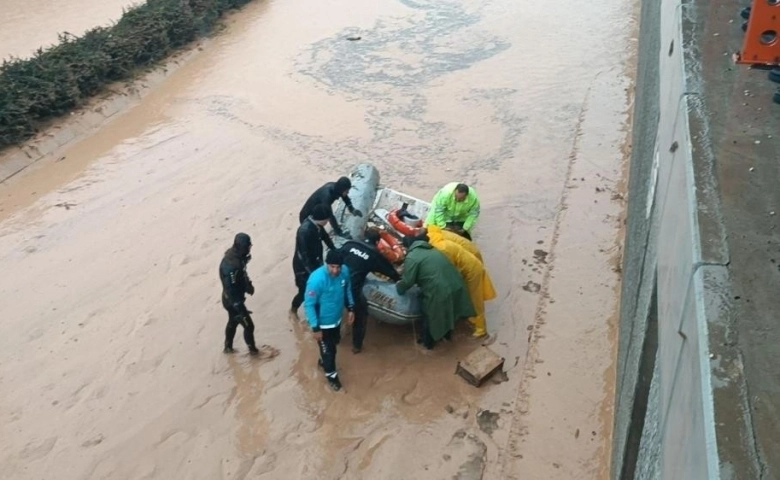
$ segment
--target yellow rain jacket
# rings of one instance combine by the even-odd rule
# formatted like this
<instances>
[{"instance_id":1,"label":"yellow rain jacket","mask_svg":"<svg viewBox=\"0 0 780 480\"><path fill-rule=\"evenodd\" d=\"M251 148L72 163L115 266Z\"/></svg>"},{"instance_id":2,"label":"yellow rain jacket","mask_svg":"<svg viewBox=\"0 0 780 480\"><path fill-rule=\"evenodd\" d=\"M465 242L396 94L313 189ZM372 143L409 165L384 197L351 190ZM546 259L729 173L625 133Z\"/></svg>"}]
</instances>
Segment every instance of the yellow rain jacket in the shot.
<instances>
[{"instance_id":1,"label":"yellow rain jacket","mask_svg":"<svg viewBox=\"0 0 780 480\"><path fill-rule=\"evenodd\" d=\"M435 248L443 253L455 266L465 281L467 285L472 302L478 315L470 320L474 327L474 336L479 337L487 335L484 302L495 299L497 295L489 275L481 261L466 249L457 243L444 239L441 235L432 234L429 228L429 243Z\"/></svg>"},{"instance_id":2,"label":"yellow rain jacket","mask_svg":"<svg viewBox=\"0 0 780 480\"><path fill-rule=\"evenodd\" d=\"M431 241L435 241L446 240L451 241L466 249L470 253L476 257L481 263L484 263L481 252L475 243L460 235L454 232L449 231L435 225L427 225L427 234Z\"/></svg>"}]
</instances>

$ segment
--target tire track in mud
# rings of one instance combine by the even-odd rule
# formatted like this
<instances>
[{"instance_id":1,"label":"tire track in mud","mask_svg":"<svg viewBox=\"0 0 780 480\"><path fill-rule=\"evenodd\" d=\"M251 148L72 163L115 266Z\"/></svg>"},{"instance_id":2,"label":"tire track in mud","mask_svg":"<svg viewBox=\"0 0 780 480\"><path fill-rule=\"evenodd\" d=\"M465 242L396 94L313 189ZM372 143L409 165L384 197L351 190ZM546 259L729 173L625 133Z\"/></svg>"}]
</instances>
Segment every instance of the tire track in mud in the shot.
<instances>
[{"instance_id":1,"label":"tire track in mud","mask_svg":"<svg viewBox=\"0 0 780 480\"><path fill-rule=\"evenodd\" d=\"M511 420L507 445L499 453L500 478L511 478L506 476L507 464L514 458L522 458L521 446L527 433L527 427L524 423L523 417L529 412L530 402L530 396L528 389L531 380L535 378L536 365L540 358L538 347L539 340L544 337L541 331L546 322L546 308L551 299L549 290L551 277L555 266L556 252L562 219L568 207L569 191L573 184L573 168L578 158L580 140L583 134L583 127L593 83L586 93L579 113L577 122L574 132L565 178L560 196L559 207L555 217L554 228L549 244L549 250L546 258L547 266L542 277L537 306L529 336L529 340Z\"/></svg>"}]
</instances>

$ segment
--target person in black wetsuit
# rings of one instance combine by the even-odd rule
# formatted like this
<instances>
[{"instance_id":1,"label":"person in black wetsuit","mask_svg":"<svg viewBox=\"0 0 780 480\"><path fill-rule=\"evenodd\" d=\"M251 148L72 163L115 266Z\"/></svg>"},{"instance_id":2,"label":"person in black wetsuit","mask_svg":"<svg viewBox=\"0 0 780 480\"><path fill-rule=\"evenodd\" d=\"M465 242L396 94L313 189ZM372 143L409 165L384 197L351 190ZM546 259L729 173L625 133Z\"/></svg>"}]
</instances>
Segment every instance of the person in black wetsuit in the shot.
<instances>
[{"instance_id":1,"label":"person in black wetsuit","mask_svg":"<svg viewBox=\"0 0 780 480\"><path fill-rule=\"evenodd\" d=\"M323 265L323 246L324 242L330 251L335 249L333 242L323 227L329 221L330 209L325 205L316 205L309 216L303 220L296 233L295 250L292 263L296 286L298 290L291 303L290 315L297 318L297 311L304 301L306 284L311 273L318 268Z\"/></svg>"},{"instance_id":2,"label":"person in black wetsuit","mask_svg":"<svg viewBox=\"0 0 780 480\"><path fill-rule=\"evenodd\" d=\"M225 330L224 353L228 354L234 353L233 342L238 325L243 327L244 338L251 354L256 356L259 352L254 341L254 325L248 310L245 305L245 294L253 295L255 290L246 270L247 264L251 258L250 252L252 244L249 235L243 233L239 233L235 236L233 246L226 251L219 267L219 274L222 286L222 305L228 313L228 322Z\"/></svg>"},{"instance_id":3,"label":"person in black wetsuit","mask_svg":"<svg viewBox=\"0 0 780 480\"><path fill-rule=\"evenodd\" d=\"M363 213L353 207L351 200L348 194L351 187L351 182L349 178L345 177L341 177L335 182L328 182L316 190L308 199L305 203L299 214L299 222L303 223L313 212L315 205L326 205L328 212L328 219L335 234L345 238L351 238L350 234L342 230L338 223L332 210L332 203L341 197L350 213L362 218Z\"/></svg>"},{"instance_id":4,"label":"person in black wetsuit","mask_svg":"<svg viewBox=\"0 0 780 480\"><path fill-rule=\"evenodd\" d=\"M363 293L363 289L368 273L377 273L388 277L394 282L398 282L401 277L390 262L376 249L380 238L379 232L374 229L368 229L365 233L365 241L348 240L339 250L344 258L344 264L348 266L350 272L353 297L355 304L355 317L353 325L353 353L357 354L362 351L366 330L368 311L368 303Z\"/></svg>"}]
</instances>

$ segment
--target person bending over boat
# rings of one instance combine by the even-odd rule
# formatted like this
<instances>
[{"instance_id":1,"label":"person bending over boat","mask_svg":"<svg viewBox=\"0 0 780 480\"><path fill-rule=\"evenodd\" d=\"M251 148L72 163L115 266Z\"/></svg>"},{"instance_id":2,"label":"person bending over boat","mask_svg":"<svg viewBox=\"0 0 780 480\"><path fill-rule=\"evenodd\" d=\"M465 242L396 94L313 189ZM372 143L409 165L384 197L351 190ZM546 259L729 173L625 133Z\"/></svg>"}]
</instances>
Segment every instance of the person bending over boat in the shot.
<instances>
[{"instance_id":1,"label":"person bending over boat","mask_svg":"<svg viewBox=\"0 0 780 480\"><path fill-rule=\"evenodd\" d=\"M323 265L323 242L331 251L335 248L331 239L323 227L328 221L329 210L323 205L317 205L309 216L299 227L296 233L295 248L292 265L296 286L298 290L291 303L290 315L297 318L297 312L304 300L304 293L308 279L312 272Z\"/></svg>"},{"instance_id":2,"label":"person bending over boat","mask_svg":"<svg viewBox=\"0 0 780 480\"><path fill-rule=\"evenodd\" d=\"M299 222L303 223L306 218L312 214L315 206L319 205L323 205L327 208L328 214L328 218L335 234L344 238L351 238L349 233L343 231L338 223L332 210L332 203L341 197L350 213L361 218L363 213L353 207L349 194L351 187L351 180L347 177L341 177L335 182L328 182L311 194L305 203L299 214Z\"/></svg>"},{"instance_id":3,"label":"person bending over boat","mask_svg":"<svg viewBox=\"0 0 780 480\"><path fill-rule=\"evenodd\" d=\"M422 234L418 238L426 241L446 256L457 269L467 284L470 298L478 314L469 319L474 328L473 335L476 339L487 336L485 312L485 302L496 298L496 292L489 274L481 261L466 248L458 243L444 238L437 226L430 226L427 234Z\"/></svg>"},{"instance_id":4,"label":"person bending over boat","mask_svg":"<svg viewBox=\"0 0 780 480\"><path fill-rule=\"evenodd\" d=\"M397 293L404 295L414 284L419 286L422 298L423 324L418 342L431 350L437 342L452 333L457 319L475 317L477 313L471 300L464 280L456 268L444 254L434 248L427 242L414 237L406 236L403 240L404 247L408 249L403 265L402 280L396 284Z\"/></svg>"},{"instance_id":5,"label":"person bending over boat","mask_svg":"<svg viewBox=\"0 0 780 480\"><path fill-rule=\"evenodd\" d=\"M353 326L353 346L352 351L356 354L362 351L366 330L366 325L368 313L368 302L363 293L363 289L368 273L377 273L385 276L397 283L401 277L390 262L377 250L377 245L380 239L380 233L375 229L370 228L366 230L363 241L349 240L339 250L343 256L345 264L349 269L351 275L352 293L355 303L355 320Z\"/></svg>"},{"instance_id":6,"label":"person bending over boat","mask_svg":"<svg viewBox=\"0 0 780 480\"><path fill-rule=\"evenodd\" d=\"M463 183L452 182L446 185L438 191L432 200L430 210L424 226L433 225L450 230L472 241L472 231L480 215L480 202L475 190Z\"/></svg>"}]
</instances>

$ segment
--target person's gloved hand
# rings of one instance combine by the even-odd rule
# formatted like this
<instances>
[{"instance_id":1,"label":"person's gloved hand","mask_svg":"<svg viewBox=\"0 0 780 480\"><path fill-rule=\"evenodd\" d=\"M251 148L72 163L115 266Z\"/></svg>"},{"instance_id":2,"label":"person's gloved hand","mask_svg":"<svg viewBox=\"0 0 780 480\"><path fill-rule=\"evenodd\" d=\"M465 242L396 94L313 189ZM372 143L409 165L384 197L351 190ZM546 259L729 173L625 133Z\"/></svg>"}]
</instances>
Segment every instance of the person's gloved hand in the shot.
<instances>
[{"instance_id":1,"label":"person's gloved hand","mask_svg":"<svg viewBox=\"0 0 780 480\"><path fill-rule=\"evenodd\" d=\"M357 209L353 209L352 212L352 214L358 217L363 217L363 213L359 210Z\"/></svg>"},{"instance_id":2,"label":"person's gloved hand","mask_svg":"<svg viewBox=\"0 0 780 480\"><path fill-rule=\"evenodd\" d=\"M255 293L255 289L252 283L250 281L247 288L247 292L249 295L253 295Z\"/></svg>"}]
</instances>

